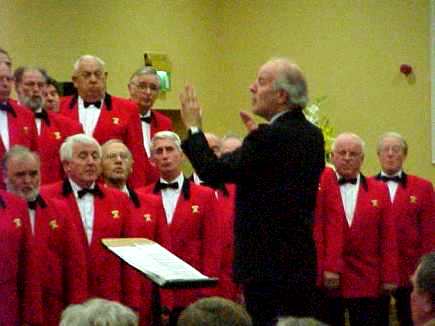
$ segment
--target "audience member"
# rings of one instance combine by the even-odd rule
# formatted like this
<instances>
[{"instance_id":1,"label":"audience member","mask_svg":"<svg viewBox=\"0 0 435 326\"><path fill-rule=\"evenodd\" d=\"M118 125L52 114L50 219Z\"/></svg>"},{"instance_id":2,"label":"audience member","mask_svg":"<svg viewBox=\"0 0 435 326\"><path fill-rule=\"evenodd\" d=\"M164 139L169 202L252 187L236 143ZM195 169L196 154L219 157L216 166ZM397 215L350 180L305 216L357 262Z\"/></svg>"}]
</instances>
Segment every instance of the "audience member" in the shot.
<instances>
[{"instance_id":1,"label":"audience member","mask_svg":"<svg viewBox=\"0 0 435 326\"><path fill-rule=\"evenodd\" d=\"M165 115L153 109L154 104L159 95L160 87L160 79L155 69L151 67L146 66L135 71L130 78L128 88L131 99L137 106L139 112L138 120L141 126L141 137L135 140L141 145L137 152L132 152L136 167L131 180L132 186L137 187L142 187L148 184L156 182L159 177L159 173L157 169L149 163L151 140L155 133L165 130L173 130L172 121Z\"/></svg>"},{"instance_id":2,"label":"audience member","mask_svg":"<svg viewBox=\"0 0 435 326\"><path fill-rule=\"evenodd\" d=\"M360 137L351 133L343 133L337 136L332 148L332 162L335 167L335 172L329 168L325 169L320 182L317 205L323 205L315 212L320 215L316 216L315 237L318 242L320 272L323 277L323 286L327 295L327 302L324 320L333 325L345 325L345 309L349 311L350 325L366 326L379 325L379 298L382 293L394 290L398 281L396 236L393 217L390 213L390 202L385 185L362 175L361 168L364 157L364 143Z\"/></svg>"},{"instance_id":3,"label":"audience member","mask_svg":"<svg viewBox=\"0 0 435 326\"><path fill-rule=\"evenodd\" d=\"M62 314L60 326L138 326L138 316L129 308L117 302L98 298L94 298L89 300L82 304L70 305Z\"/></svg>"},{"instance_id":4,"label":"audience member","mask_svg":"<svg viewBox=\"0 0 435 326\"><path fill-rule=\"evenodd\" d=\"M278 322L277 322L276 326L327 326L327 324L325 324L313 318L305 318L289 317L285 317L283 318L279 318Z\"/></svg>"},{"instance_id":5,"label":"audience member","mask_svg":"<svg viewBox=\"0 0 435 326\"><path fill-rule=\"evenodd\" d=\"M274 59L262 65L251 88L253 113L270 121L269 125L261 125L247 136L239 149L218 159L209 147L203 134L199 129L201 125L201 109L192 87L187 86L180 98L182 119L190 135L183 144L183 149L201 179L212 185L228 182L235 182L237 189L236 201L234 278L243 285L247 308L255 325L266 325L282 314L302 316L313 316L318 308L315 284L316 274L315 246L312 234L312 223L319 177L324 165L324 143L321 131L306 120L302 110L308 101L306 81L299 67L285 59ZM252 118L245 112L242 117L251 130L255 127Z\"/></svg>"},{"instance_id":6,"label":"audience member","mask_svg":"<svg viewBox=\"0 0 435 326\"><path fill-rule=\"evenodd\" d=\"M165 218L169 228L171 239L172 252L207 276L219 276L219 269L221 254L221 226L219 216L216 211L216 200L213 190L192 183L183 176L181 169L183 158L180 137L172 131L161 131L154 135L151 145L151 158L160 172L160 180L156 183L146 187L144 192L157 194L161 199L163 203ZM215 294L216 289L195 289L183 290L174 290L174 308L185 307L201 297Z\"/></svg>"},{"instance_id":7,"label":"audience member","mask_svg":"<svg viewBox=\"0 0 435 326\"><path fill-rule=\"evenodd\" d=\"M70 303L79 303L87 298L87 284L86 259L82 245L80 241L76 227L72 224L67 207L50 198L45 198L39 194L40 180L40 165L38 156L25 147L19 146L13 146L5 155L2 161L2 166L6 185L8 191L23 198L27 203L33 237L33 247L40 269L43 310L43 324L57 326L63 309Z\"/></svg>"},{"instance_id":8,"label":"audience member","mask_svg":"<svg viewBox=\"0 0 435 326\"><path fill-rule=\"evenodd\" d=\"M41 179L42 185L62 180L63 172L60 159L58 154L60 147L65 139L69 136L82 132L81 126L76 122L64 117L46 110L44 107L44 92L46 91L47 83L45 71L39 68L35 68L24 66L16 69L14 74L15 80L16 90L20 104L28 108L33 113L34 119L34 124L37 130L38 151L41 161Z\"/></svg>"},{"instance_id":9,"label":"audience member","mask_svg":"<svg viewBox=\"0 0 435 326\"><path fill-rule=\"evenodd\" d=\"M162 205L159 197L151 194L137 193L131 186L127 184L127 180L132 170L133 161L131 153L125 145L119 140L110 140L102 146L102 175L107 186L116 188L127 194L131 203L131 226L128 228L132 230L131 237L140 237L150 239L170 249L170 239L168 227L165 220ZM152 291L157 291L152 289L152 283L140 273L133 269L127 267L127 274L126 279L130 280L125 285L124 291L128 294L125 299L125 303L129 306L139 311L141 325L150 325L152 316L151 308L155 302L152 302ZM162 304L169 304L162 299Z\"/></svg>"},{"instance_id":10,"label":"audience member","mask_svg":"<svg viewBox=\"0 0 435 326\"><path fill-rule=\"evenodd\" d=\"M60 109L59 104L60 106L60 94L61 94L59 85L57 81L51 77L48 76L47 80L46 81L47 84L46 89L43 95L44 95L44 106L45 110L58 113Z\"/></svg>"},{"instance_id":11,"label":"audience member","mask_svg":"<svg viewBox=\"0 0 435 326\"><path fill-rule=\"evenodd\" d=\"M251 318L243 306L229 300L219 297L210 297L201 299L190 305L182 312L177 323L177 326L200 326L204 325L211 326L251 326L252 322Z\"/></svg>"},{"instance_id":12,"label":"audience member","mask_svg":"<svg viewBox=\"0 0 435 326\"><path fill-rule=\"evenodd\" d=\"M394 224L396 228L399 257L399 287L393 293L398 320L402 326L412 325L410 302L410 294L412 290L410 277L417 266L420 257L424 254L435 250L435 215L433 199L433 187L431 182L422 178L408 174L403 171L403 165L407 156L408 148L407 142L400 134L393 132L387 132L380 137L377 148L377 153L381 169L380 173L375 176L376 179L385 182L388 187L395 218ZM383 325L388 326L390 313L390 296L385 296L383 304Z\"/></svg>"},{"instance_id":13,"label":"audience member","mask_svg":"<svg viewBox=\"0 0 435 326\"><path fill-rule=\"evenodd\" d=\"M77 134L67 138L60 148L60 155L66 176L64 180L44 187L41 192L46 198L54 198L62 201L67 205L73 222L79 231L80 240L85 248L85 252L87 259L87 271L89 283L89 295L105 298L110 300L123 301L123 286L126 281L121 272L121 262L118 257L105 248L100 239L105 238L117 238L129 235L129 231L125 229L130 218L130 212L128 199L126 195L115 189L100 186L97 182L101 169L101 147L95 139L84 134Z\"/></svg>"},{"instance_id":14,"label":"audience member","mask_svg":"<svg viewBox=\"0 0 435 326\"><path fill-rule=\"evenodd\" d=\"M230 134L226 135L222 138L221 153L224 154L232 152L239 148L242 144L242 140L239 136Z\"/></svg>"},{"instance_id":15,"label":"audience member","mask_svg":"<svg viewBox=\"0 0 435 326\"><path fill-rule=\"evenodd\" d=\"M427 254L422 257L418 266L411 279L413 287L413 290L411 294L411 302L412 318L415 326L435 326L435 252Z\"/></svg>"}]
</instances>

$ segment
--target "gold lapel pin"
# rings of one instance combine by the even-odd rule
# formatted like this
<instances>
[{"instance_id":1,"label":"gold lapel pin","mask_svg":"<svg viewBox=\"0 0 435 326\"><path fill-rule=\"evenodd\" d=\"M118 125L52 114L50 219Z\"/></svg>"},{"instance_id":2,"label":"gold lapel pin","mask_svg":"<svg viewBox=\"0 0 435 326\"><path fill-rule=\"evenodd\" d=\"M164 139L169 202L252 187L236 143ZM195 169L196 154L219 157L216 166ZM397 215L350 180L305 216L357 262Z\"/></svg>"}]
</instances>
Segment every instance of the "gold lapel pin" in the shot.
<instances>
[{"instance_id":1,"label":"gold lapel pin","mask_svg":"<svg viewBox=\"0 0 435 326\"><path fill-rule=\"evenodd\" d=\"M14 220L13 218L13 223L15 223L16 227L17 228L21 227L22 223L20 218L15 218Z\"/></svg>"},{"instance_id":2,"label":"gold lapel pin","mask_svg":"<svg viewBox=\"0 0 435 326\"><path fill-rule=\"evenodd\" d=\"M152 221L151 214L144 214L144 218L146 222L151 222Z\"/></svg>"},{"instance_id":3,"label":"gold lapel pin","mask_svg":"<svg viewBox=\"0 0 435 326\"><path fill-rule=\"evenodd\" d=\"M378 200L374 199L372 201L371 199L371 203L373 207L379 207Z\"/></svg>"},{"instance_id":4,"label":"gold lapel pin","mask_svg":"<svg viewBox=\"0 0 435 326\"><path fill-rule=\"evenodd\" d=\"M417 202L417 197L413 195L412 194L409 198L411 204L416 204Z\"/></svg>"},{"instance_id":5,"label":"gold lapel pin","mask_svg":"<svg viewBox=\"0 0 435 326\"><path fill-rule=\"evenodd\" d=\"M53 230L57 229L59 227L57 223L56 219L54 219L50 221L49 224L50 228Z\"/></svg>"},{"instance_id":6,"label":"gold lapel pin","mask_svg":"<svg viewBox=\"0 0 435 326\"><path fill-rule=\"evenodd\" d=\"M119 210L114 210L111 212L113 219L118 219L120 217Z\"/></svg>"},{"instance_id":7,"label":"gold lapel pin","mask_svg":"<svg viewBox=\"0 0 435 326\"><path fill-rule=\"evenodd\" d=\"M199 206L197 205L192 205L192 213L194 214L199 213Z\"/></svg>"},{"instance_id":8,"label":"gold lapel pin","mask_svg":"<svg viewBox=\"0 0 435 326\"><path fill-rule=\"evenodd\" d=\"M121 120L117 117L112 117L112 120L113 124L117 125L118 123L119 125L119 120Z\"/></svg>"}]
</instances>

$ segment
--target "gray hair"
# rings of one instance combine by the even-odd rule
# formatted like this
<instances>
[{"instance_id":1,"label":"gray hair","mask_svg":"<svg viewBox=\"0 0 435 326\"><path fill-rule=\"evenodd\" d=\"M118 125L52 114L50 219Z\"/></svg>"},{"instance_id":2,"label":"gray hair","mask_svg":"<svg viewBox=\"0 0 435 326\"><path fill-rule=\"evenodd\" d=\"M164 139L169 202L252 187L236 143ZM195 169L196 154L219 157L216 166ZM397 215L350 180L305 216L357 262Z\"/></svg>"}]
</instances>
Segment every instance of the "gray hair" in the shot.
<instances>
[{"instance_id":1,"label":"gray hair","mask_svg":"<svg viewBox=\"0 0 435 326\"><path fill-rule=\"evenodd\" d=\"M134 78L139 76L146 75L150 75L155 76L158 81L160 87L160 85L161 81L156 69L152 67L148 66L144 66L136 70L131 76L129 80L129 83L131 83Z\"/></svg>"},{"instance_id":2,"label":"gray hair","mask_svg":"<svg viewBox=\"0 0 435 326\"><path fill-rule=\"evenodd\" d=\"M432 252L425 255L421 258L419 266L417 270L415 280L418 291L426 293L430 295L432 300L432 304L435 304L435 251Z\"/></svg>"},{"instance_id":3,"label":"gray hair","mask_svg":"<svg viewBox=\"0 0 435 326\"><path fill-rule=\"evenodd\" d=\"M102 59L98 57L93 55L87 54L88 55L84 55L78 58L73 65L73 71L75 75L78 72L79 68L81 62L87 60L93 60L97 62L104 72L105 68L105 63Z\"/></svg>"},{"instance_id":4,"label":"gray hair","mask_svg":"<svg viewBox=\"0 0 435 326\"><path fill-rule=\"evenodd\" d=\"M288 95L288 106L292 108L294 107L298 107L302 109L307 105L308 101L308 90L306 81L303 72L297 64L291 62L285 58L274 58L268 62L276 62L279 66L278 74L277 78L273 81L273 90L284 90Z\"/></svg>"},{"instance_id":5,"label":"gray hair","mask_svg":"<svg viewBox=\"0 0 435 326\"><path fill-rule=\"evenodd\" d=\"M313 318L303 317L305 318L289 317L284 317L279 319L276 325L277 326L327 326L327 324L325 324Z\"/></svg>"},{"instance_id":6,"label":"gray hair","mask_svg":"<svg viewBox=\"0 0 435 326\"><path fill-rule=\"evenodd\" d=\"M98 152L100 157L102 156L102 152L101 147L96 139L92 137L85 134L77 134L67 137L61 146L59 151L61 162L67 161L71 161L73 157L73 146L78 143L96 145L98 149Z\"/></svg>"},{"instance_id":7,"label":"gray hair","mask_svg":"<svg viewBox=\"0 0 435 326\"><path fill-rule=\"evenodd\" d=\"M341 139L338 138L346 137L350 137L354 139L361 146L362 152L363 154L365 151L365 143L361 137L354 133L350 132L345 132L338 134L331 146L332 151L334 151L336 146L337 141Z\"/></svg>"},{"instance_id":8,"label":"gray hair","mask_svg":"<svg viewBox=\"0 0 435 326\"><path fill-rule=\"evenodd\" d=\"M89 300L82 304L76 304L68 306L63 312L61 317L60 326L138 326L138 317L133 310L117 302L99 298L95 298Z\"/></svg>"},{"instance_id":9,"label":"gray hair","mask_svg":"<svg viewBox=\"0 0 435 326\"><path fill-rule=\"evenodd\" d=\"M383 146L383 142L385 139L390 137L399 140L401 148L402 149L404 154L407 155L408 151L408 145L406 141L403 137L403 136L396 132L387 132L383 134L382 134L379 139L378 141L377 148L377 153L381 153L379 152L381 151Z\"/></svg>"},{"instance_id":10,"label":"gray hair","mask_svg":"<svg viewBox=\"0 0 435 326\"><path fill-rule=\"evenodd\" d=\"M157 140L166 139L173 141L176 147L180 152L182 151L181 144L181 140L179 136L174 132L170 131L161 131L156 133L153 137L151 141L150 147L150 151L153 152L154 147Z\"/></svg>"},{"instance_id":11,"label":"gray hair","mask_svg":"<svg viewBox=\"0 0 435 326\"><path fill-rule=\"evenodd\" d=\"M111 139L107 141L102 145L101 146L102 152L105 152L107 147L111 145L112 144L121 144L125 146L130 157L131 158L132 158L132 154L129 148L125 144L122 140L118 139Z\"/></svg>"},{"instance_id":12,"label":"gray hair","mask_svg":"<svg viewBox=\"0 0 435 326\"><path fill-rule=\"evenodd\" d=\"M39 67L25 66L21 66L17 68L16 68L14 72L14 78L16 83L19 84L22 82L23 76L25 72L30 71L37 71L41 74L43 78L45 83L47 82L48 74L47 76L47 71L44 69Z\"/></svg>"},{"instance_id":13,"label":"gray hair","mask_svg":"<svg viewBox=\"0 0 435 326\"><path fill-rule=\"evenodd\" d=\"M2 170L4 174L5 175L7 171L7 164L10 159L16 158L27 159L32 156L37 162L39 166L40 164L40 159L38 154L34 152L33 152L28 148L24 146L18 145L14 145L16 146L11 147L4 155L1 161Z\"/></svg>"}]
</instances>

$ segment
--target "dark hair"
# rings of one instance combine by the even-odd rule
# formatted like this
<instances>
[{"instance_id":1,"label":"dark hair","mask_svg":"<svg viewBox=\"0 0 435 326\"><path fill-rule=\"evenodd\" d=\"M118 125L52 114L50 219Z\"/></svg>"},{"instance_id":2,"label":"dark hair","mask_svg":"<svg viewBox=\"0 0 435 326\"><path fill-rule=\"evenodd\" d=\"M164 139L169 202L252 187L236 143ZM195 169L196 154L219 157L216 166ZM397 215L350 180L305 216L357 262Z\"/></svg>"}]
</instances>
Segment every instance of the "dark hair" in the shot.
<instances>
[{"instance_id":1,"label":"dark hair","mask_svg":"<svg viewBox=\"0 0 435 326\"><path fill-rule=\"evenodd\" d=\"M421 258L419 267L416 274L416 282L417 290L424 292L430 295L432 299L432 303L435 304L435 251L425 255Z\"/></svg>"},{"instance_id":2,"label":"dark hair","mask_svg":"<svg viewBox=\"0 0 435 326\"><path fill-rule=\"evenodd\" d=\"M47 76L46 80L47 86L52 85L56 90L59 95L61 94L61 91L59 83L53 78L48 75Z\"/></svg>"},{"instance_id":3,"label":"dark hair","mask_svg":"<svg viewBox=\"0 0 435 326\"><path fill-rule=\"evenodd\" d=\"M16 68L14 72L14 78L16 83L19 84L22 82L22 79L25 72L31 70L31 71L36 70L34 71L39 71L43 77L45 81L46 82L47 82L48 76L47 72L45 69L37 67L25 66L19 66L21 67Z\"/></svg>"}]
</instances>

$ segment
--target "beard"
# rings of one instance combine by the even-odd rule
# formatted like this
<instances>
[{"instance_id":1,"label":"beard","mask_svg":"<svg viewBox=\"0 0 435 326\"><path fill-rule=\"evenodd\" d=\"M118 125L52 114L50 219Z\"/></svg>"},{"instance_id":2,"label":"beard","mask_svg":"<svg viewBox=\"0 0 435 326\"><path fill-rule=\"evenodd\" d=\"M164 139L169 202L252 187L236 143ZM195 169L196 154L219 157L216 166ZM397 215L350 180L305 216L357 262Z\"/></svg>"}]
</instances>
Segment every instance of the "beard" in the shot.
<instances>
[{"instance_id":1,"label":"beard","mask_svg":"<svg viewBox=\"0 0 435 326\"><path fill-rule=\"evenodd\" d=\"M34 111L35 111L42 107L43 105L43 101L42 97L38 97L32 98L27 96L23 96L22 99L23 104L28 107Z\"/></svg>"}]
</instances>

